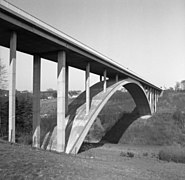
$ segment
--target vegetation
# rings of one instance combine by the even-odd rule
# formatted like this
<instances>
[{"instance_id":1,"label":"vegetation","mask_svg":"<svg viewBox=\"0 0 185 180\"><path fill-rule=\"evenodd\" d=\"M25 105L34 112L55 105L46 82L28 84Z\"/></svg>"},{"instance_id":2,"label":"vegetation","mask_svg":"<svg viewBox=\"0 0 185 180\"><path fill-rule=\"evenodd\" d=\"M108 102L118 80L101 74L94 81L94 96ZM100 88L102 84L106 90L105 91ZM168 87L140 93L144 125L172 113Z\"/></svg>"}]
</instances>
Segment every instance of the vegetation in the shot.
<instances>
[{"instance_id":1,"label":"vegetation","mask_svg":"<svg viewBox=\"0 0 185 180\"><path fill-rule=\"evenodd\" d=\"M16 142L26 144L31 144L32 142L32 93L31 93L27 91L19 92L21 91L16 91L16 117L15 121L16 127ZM49 90L41 93L41 98L45 96L45 100L41 99L41 140L45 134L44 133L48 131L47 130L55 125L56 125L56 114L57 102L55 98L56 96L56 91L51 89L47 89ZM8 91L6 90L2 90L0 89L1 96L0 97L0 112L1 118L0 135L3 139L7 139L8 137ZM54 98L47 100L49 99L47 98L52 96ZM69 99L69 104L72 100L73 99ZM75 91L72 92L75 93Z\"/></svg>"},{"instance_id":2,"label":"vegetation","mask_svg":"<svg viewBox=\"0 0 185 180\"><path fill-rule=\"evenodd\" d=\"M15 121L16 127L16 140L19 142L27 142L23 139L26 138L30 139L26 136L30 136L30 135L32 132L32 94L30 93L21 93L17 92L16 95L16 117ZM1 116L2 120L1 127L1 134L0 134L3 138L7 139L8 133L8 97L1 97Z\"/></svg>"},{"instance_id":3,"label":"vegetation","mask_svg":"<svg viewBox=\"0 0 185 180\"><path fill-rule=\"evenodd\" d=\"M2 64L1 59L0 60L0 89L5 89L7 84L6 85L7 79L7 72L5 67L6 66Z\"/></svg>"},{"instance_id":4,"label":"vegetation","mask_svg":"<svg viewBox=\"0 0 185 180\"><path fill-rule=\"evenodd\" d=\"M171 161L179 163L185 163L185 148L181 148L183 147L176 145L178 146L172 146L163 148L159 153L159 159L162 160L170 162Z\"/></svg>"},{"instance_id":5,"label":"vegetation","mask_svg":"<svg viewBox=\"0 0 185 180\"><path fill-rule=\"evenodd\" d=\"M126 157L133 158L134 157L134 153L132 152L121 152L120 155L122 157Z\"/></svg>"},{"instance_id":6,"label":"vegetation","mask_svg":"<svg viewBox=\"0 0 185 180\"><path fill-rule=\"evenodd\" d=\"M168 145L179 144L183 146L185 146L185 114L184 115L185 109L185 99L184 92L168 91L164 91L163 95L159 100L157 107L157 113L154 114L151 118L147 119L140 118L133 122L131 126L130 125L124 134L121 138L119 142L125 144L150 145Z\"/></svg>"},{"instance_id":7,"label":"vegetation","mask_svg":"<svg viewBox=\"0 0 185 180\"><path fill-rule=\"evenodd\" d=\"M107 141L113 143L143 145L150 145L169 146L171 149L166 148L160 151L159 156L160 160L172 160L176 162L182 162L185 157L181 155L184 153L185 141L185 91L177 91L170 89L164 91L163 96L159 98L159 101L157 107L157 113L148 119L138 118L137 109L131 97L128 92L119 91L113 95L113 96L102 110L95 121L86 137L86 142L103 142ZM31 144L32 122L32 94L28 92L23 93L17 92L16 97L16 141L26 144ZM41 138L43 141L46 132L51 129L56 125L56 99L52 99L48 100L41 100ZM8 132L8 100L7 96L2 96L0 103L1 115L2 119L0 135L6 139ZM177 146L180 148L171 148L171 147Z\"/></svg>"}]
</instances>

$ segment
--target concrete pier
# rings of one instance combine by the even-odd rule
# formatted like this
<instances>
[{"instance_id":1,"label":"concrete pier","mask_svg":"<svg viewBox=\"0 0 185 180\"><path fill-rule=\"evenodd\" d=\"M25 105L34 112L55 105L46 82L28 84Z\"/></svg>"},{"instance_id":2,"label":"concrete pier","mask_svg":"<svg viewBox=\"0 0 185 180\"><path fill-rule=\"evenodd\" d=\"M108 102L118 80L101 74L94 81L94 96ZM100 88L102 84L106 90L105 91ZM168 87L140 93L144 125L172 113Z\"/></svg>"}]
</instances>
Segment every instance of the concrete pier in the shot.
<instances>
[{"instance_id":1,"label":"concrete pier","mask_svg":"<svg viewBox=\"0 0 185 180\"><path fill-rule=\"evenodd\" d=\"M69 113L68 112L68 98L69 84L69 68L67 64L66 65L66 70L65 68L66 71L65 78L66 76L65 81L65 86L66 84L65 91L65 114Z\"/></svg>"},{"instance_id":2,"label":"concrete pier","mask_svg":"<svg viewBox=\"0 0 185 180\"><path fill-rule=\"evenodd\" d=\"M104 70L104 80L103 87L103 91L106 92L107 86L107 72L108 71Z\"/></svg>"},{"instance_id":3,"label":"concrete pier","mask_svg":"<svg viewBox=\"0 0 185 180\"><path fill-rule=\"evenodd\" d=\"M33 70L33 131L32 142L32 146L35 147L39 148L40 146L40 88L41 70L41 58L39 56L35 55L34 57Z\"/></svg>"},{"instance_id":4,"label":"concrete pier","mask_svg":"<svg viewBox=\"0 0 185 180\"><path fill-rule=\"evenodd\" d=\"M15 142L15 108L16 90L16 56L17 40L17 36L16 32L12 32L11 34L10 41L10 54L9 71L9 138L8 136L9 142Z\"/></svg>"},{"instance_id":5,"label":"concrete pier","mask_svg":"<svg viewBox=\"0 0 185 180\"><path fill-rule=\"evenodd\" d=\"M86 115L90 114L89 113L90 105L90 63L88 63L86 67L86 75L85 79L86 79L85 83L86 91Z\"/></svg>"},{"instance_id":6,"label":"concrete pier","mask_svg":"<svg viewBox=\"0 0 185 180\"><path fill-rule=\"evenodd\" d=\"M66 56L66 52L64 51L59 51L58 54L58 68L57 85L57 151L60 152L64 152L65 148L65 114L66 106L65 108L66 102L65 98L66 92Z\"/></svg>"}]
</instances>

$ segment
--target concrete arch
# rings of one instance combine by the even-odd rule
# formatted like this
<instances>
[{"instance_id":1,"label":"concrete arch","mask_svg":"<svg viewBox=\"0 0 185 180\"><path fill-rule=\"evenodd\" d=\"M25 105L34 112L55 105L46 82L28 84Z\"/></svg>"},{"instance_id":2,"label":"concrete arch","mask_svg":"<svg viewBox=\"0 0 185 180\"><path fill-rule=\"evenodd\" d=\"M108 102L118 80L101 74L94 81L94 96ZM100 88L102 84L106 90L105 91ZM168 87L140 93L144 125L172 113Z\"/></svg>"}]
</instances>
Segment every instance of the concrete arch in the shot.
<instances>
[{"instance_id":1,"label":"concrete arch","mask_svg":"<svg viewBox=\"0 0 185 180\"><path fill-rule=\"evenodd\" d=\"M147 115L151 114L151 110L150 107L145 91L140 83L136 81L129 78L124 80L123 80L116 83L114 82L108 82L108 87L106 92L98 91L98 87L100 87L101 83L96 84L92 89L96 89L96 93L92 93L91 96L91 106L90 111L88 115L85 115L85 105L83 103L79 103L84 105L75 110L76 113L72 115L75 116L72 121L68 120L69 121L66 125L66 138L67 136L66 145L66 153L69 153L76 154L79 150L91 126L102 109L113 94L123 86L127 89L133 98L135 102L138 109L140 115ZM83 92L81 96L77 99L79 100L84 98ZM77 101L73 103L77 103ZM71 106L73 106L72 103Z\"/></svg>"}]
</instances>

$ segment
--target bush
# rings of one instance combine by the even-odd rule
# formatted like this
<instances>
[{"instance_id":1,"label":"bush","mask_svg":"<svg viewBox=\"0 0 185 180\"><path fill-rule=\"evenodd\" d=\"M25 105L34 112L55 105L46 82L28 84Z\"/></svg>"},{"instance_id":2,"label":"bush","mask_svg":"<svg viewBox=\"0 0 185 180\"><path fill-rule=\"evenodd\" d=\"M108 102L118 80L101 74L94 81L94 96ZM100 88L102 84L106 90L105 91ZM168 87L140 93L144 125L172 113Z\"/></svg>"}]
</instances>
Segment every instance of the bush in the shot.
<instances>
[{"instance_id":1,"label":"bush","mask_svg":"<svg viewBox=\"0 0 185 180\"><path fill-rule=\"evenodd\" d=\"M20 143L26 145L32 145L32 134L31 133L29 134L21 133L20 133L18 138L17 136L17 143Z\"/></svg>"},{"instance_id":2,"label":"bush","mask_svg":"<svg viewBox=\"0 0 185 180\"><path fill-rule=\"evenodd\" d=\"M159 159L161 160L170 162L171 161L179 163L185 163L185 149L181 147L178 147L173 146L169 147L165 147L164 149L160 150L159 155Z\"/></svg>"},{"instance_id":3,"label":"bush","mask_svg":"<svg viewBox=\"0 0 185 180\"><path fill-rule=\"evenodd\" d=\"M181 128L183 128L185 123L185 119L184 115L180 110L176 110L173 114L173 118L176 124Z\"/></svg>"},{"instance_id":4,"label":"bush","mask_svg":"<svg viewBox=\"0 0 185 180\"><path fill-rule=\"evenodd\" d=\"M122 152L121 151L120 156L124 157L128 157L133 158L134 157L134 153L132 152Z\"/></svg>"}]
</instances>

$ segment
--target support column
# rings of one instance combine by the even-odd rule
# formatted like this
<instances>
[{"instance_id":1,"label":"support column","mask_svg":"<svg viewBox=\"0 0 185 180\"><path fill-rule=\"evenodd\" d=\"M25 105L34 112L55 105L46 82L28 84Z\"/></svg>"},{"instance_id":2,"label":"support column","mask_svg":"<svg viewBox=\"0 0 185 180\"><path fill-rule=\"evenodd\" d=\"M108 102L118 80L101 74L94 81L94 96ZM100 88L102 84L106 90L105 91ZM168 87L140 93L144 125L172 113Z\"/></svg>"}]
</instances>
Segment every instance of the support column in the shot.
<instances>
[{"instance_id":1,"label":"support column","mask_svg":"<svg viewBox=\"0 0 185 180\"><path fill-rule=\"evenodd\" d=\"M152 91L150 87L149 89L149 97L150 107L152 110Z\"/></svg>"},{"instance_id":2,"label":"support column","mask_svg":"<svg viewBox=\"0 0 185 180\"><path fill-rule=\"evenodd\" d=\"M149 102L149 93L150 95L149 89L150 88L146 87L147 91L147 96Z\"/></svg>"},{"instance_id":3,"label":"support column","mask_svg":"<svg viewBox=\"0 0 185 180\"><path fill-rule=\"evenodd\" d=\"M65 93L66 91L65 100L65 112L67 115L68 111L68 96L69 82L69 68L67 64L66 66L66 86Z\"/></svg>"},{"instance_id":4,"label":"support column","mask_svg":"<svg viewBox=\"0 0 185 180\"><path fill-rule=\"evenodd\" d=\"M35 147L40 148L40 86L41 72L40 74L41 68L41 60L39 56L35 55L34 57L33 72L33 131L32 142L32 146Z\"/></svg>"},{"instance_id":5,"label":"support column","mask_svg":"<svg viewBox=\"0 0 185 180\"><path fill-rule=\"evenodd\" d=\"M65 108L66 102L65 98L66 94L65 88L66 89L66 69L66 53L63 51L59 51L58 54L58 68L57 85L57 151L60 152L64 152L65 148Z\"/></svg>"},{"instance_id":6,"label":"support column","mask_svg":"<svg viewBox=\"0 0 185 180\"><path fill-rule=\"evenodd\" d=\"M107 84L107 79L106 81L107 77L107 72L108 71L104 70L104 78L103 91L106 92Z\"/></svg>"},{"instance_id":7,"label":"support column","mask_svg":"<svg viewBox=\"0 0 185 180\"><path fill-rule=\"evenodd\" d=\"M86 67L86 80L85 84L86 90L86 115L90 114L89 113L90 107L90 63L88 63Z\"/></svg>"},{"instance_id":8,"label":"support column","mask_svg":"<svg viewBox=\"0 0 185 180\"><path fill-rule=\"evenodd\" d=\"M119 77L117 73L116 78L116 83L119 81Z\"/></svg>"},{"instance_id":9,"label":"support column","mask_svg":"<svg viewBox=\"0 0 185 180\"><path fill-rule=\"evenodd\" d=\"M102 76L100 74L100 82L102 82Z\"/></svg>"},{"instance_id":10,"label":"support column","mask_svg":"<svg viewBox=\"0 0 185 180\"><path fill-rule=\"evenodd\" d=\"M10 42L10 55L9 72L9 142L15 142L15 110L16 92L16 57L17 39L17 34L14 32L11 33Z\"/></svg>"},{"instance_id":11,"label":"support column","mask_svg":"<svg viewBox=\"0 0 185 180\"><path fill-rule=\"evenodd\" d=\"M156 97L157 101L158 103L159 94L157 91L157 99Z\"/></svg>"},{"instance_id":12,"label":"support column","mask_svg":"<svg viewBox=\"0 0 185 180\"><path fill-rule=\"evenodd\" d=\"M157 109L157 95L156 91L154 91L155 99L155 113Z\"/></svg>"}]
</instances>

